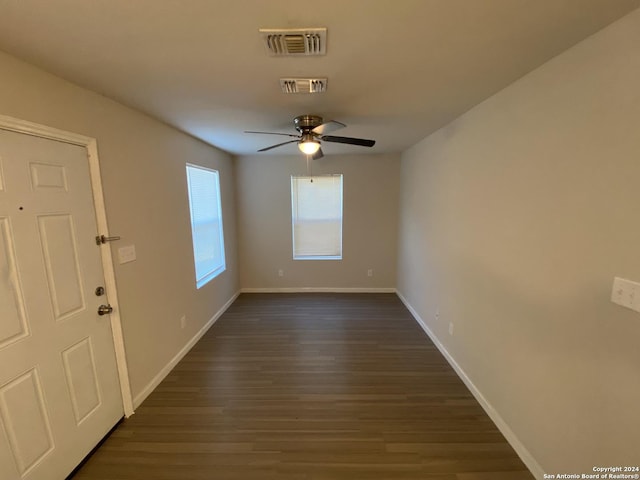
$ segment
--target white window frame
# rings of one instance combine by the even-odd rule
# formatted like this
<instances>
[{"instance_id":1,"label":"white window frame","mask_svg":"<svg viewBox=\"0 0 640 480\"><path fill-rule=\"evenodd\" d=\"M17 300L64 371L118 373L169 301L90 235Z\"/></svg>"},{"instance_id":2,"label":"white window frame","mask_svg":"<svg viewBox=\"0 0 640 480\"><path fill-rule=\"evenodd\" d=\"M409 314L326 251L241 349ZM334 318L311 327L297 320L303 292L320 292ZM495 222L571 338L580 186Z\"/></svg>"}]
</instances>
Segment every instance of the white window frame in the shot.
<instances>
[{"instance_id":1,"label":"white window frame","mask_svg":"<svg viewBox=\"0 0 640 480\"><path fill-rule=\"evenodd\" d=\"M223 223L220 184L219 173L217 170L193 164L186 163L186 173L190 218L192 241L194 260L194 269L197 289L199 289L226 270L226 264ZM216 215L217 215L220 252L220 261L213 268L203 272L199 272L198 258L196 257L198 249L197 241L198 237L194 220L193 190L190 173L198 170L213 174L212 177L215 183L216 196L217 204L212 207L217 209Z\"/></svg>"},{"instance_id":2,"label":"white window frame","mask_svg":"<svg viewBox=\"0 0 640 480\"><path fill-rule=\"evenodd\" d=\"M330 174L332 175L308 176L291 176L291 202L292 210L291 214L292 236L292 251L294 260L342 260L343 249L342 246L344 208L343 207L343 184L344 180L342 174ZM339 202L340 215L338 255L316 254L302 254L296 253L296 233L297 208L296 203L297 199L295 189L295 180L306 180L310 181L325 178L328 177L339 177L340 181L339 192L340 197Z\"/></svg>"}]
</instances>

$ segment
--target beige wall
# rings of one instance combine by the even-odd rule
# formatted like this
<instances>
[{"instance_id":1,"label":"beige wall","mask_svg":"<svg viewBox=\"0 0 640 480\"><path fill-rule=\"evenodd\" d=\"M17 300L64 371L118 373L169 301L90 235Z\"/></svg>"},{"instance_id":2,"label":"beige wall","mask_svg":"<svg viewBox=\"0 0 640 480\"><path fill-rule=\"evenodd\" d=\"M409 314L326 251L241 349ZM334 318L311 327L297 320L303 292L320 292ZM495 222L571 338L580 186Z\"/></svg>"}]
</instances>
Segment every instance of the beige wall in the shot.
<instances>
[{"instance_id":1,"label":"beige wall","mask_svg":"<svg viewBox=\"0 0 640 480\"><path fill-rule=\"evenodd\" d=\"M119 246L134 244L137 252L137 262L115 266L126 348L134 397L141 394L152 380L222 306L236 293L238 286L236 250L233 161L228 155L148 117L99 95L73 85L4 54L0 53L0 114L6 115L97 138L110 234L120 235L122 240L112 245L114 259ZM198 291L195 286L185 171L186 161L220 170L226 250L227 271ZM187 327L181 330L179 319L183 314L187 316Z\"/></svg>"},{"instance_id":2,"label":"beige wall","mask_svg":"<svg viewBox=\"0 0 640 480\"><path fill-rule=\"evenodd\" d=\"M306 175L306 164L303 155L281 156L262 155L236 158L237 195L240 271L240 281L243 288L275 289L280 288L395 288L399 173L400 155L367 155L327 156L313 163L313 174L343 173L343 257L342 261L324 260L292 260L290 175ZM367 277L367 269L374 269L374 277ZM278 269L284 270L284 277L278 277Z\"/></svg>"},{"instance_id":3,"label":"beige wall","mask_svg":"<svg viewBox=\"0 0 640 480\"><path fill-rule=\"evenodd\" d=\"M541 67L402 154L398 288L537 462L549 473L591 473L593 466L638 465L640 446L640 314L612 304L609 299L614 275L640 281L640 12L635 12ZM448 322L454 322L454 336L448 334Z\"/></svg>"}]
</instances>

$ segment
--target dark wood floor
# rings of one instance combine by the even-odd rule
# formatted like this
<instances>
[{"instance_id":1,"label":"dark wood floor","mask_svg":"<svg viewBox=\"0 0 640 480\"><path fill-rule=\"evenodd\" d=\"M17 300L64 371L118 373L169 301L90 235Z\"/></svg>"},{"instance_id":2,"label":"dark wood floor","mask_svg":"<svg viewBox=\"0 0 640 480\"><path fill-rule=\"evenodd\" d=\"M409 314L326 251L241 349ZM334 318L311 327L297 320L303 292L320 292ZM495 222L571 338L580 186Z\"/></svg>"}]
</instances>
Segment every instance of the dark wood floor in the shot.
<instances>
[{"instance_id":1,"label":"dark wood floor","mask_svg":"<svg viewBox=\"0 0 640 480\"><path fill-rule=\"evenodd\" d=\"M179 480L327 480L331 479L518 480L534 479L516 454L396 296L392 294L243 294L138 409L135 415L123 422L75 475L75 480L124 480L128 479Z\"/></svg>"}]
</instances>

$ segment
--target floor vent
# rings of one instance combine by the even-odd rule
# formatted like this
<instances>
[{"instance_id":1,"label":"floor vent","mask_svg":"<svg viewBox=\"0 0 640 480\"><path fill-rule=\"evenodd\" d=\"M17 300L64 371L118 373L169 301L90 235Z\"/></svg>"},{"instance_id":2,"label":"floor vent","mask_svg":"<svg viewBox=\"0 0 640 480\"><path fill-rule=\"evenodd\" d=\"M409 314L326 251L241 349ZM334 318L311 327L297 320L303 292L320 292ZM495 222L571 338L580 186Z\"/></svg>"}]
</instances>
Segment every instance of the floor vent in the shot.
<instances>
[{"instance_id":1,"label":"floor vent","mask_svg":"<svg viewBox=\"0 0 640 480\"><path fill-rule=\"evenodd\" d=\"M269 55L274 56L301 56L326 55L326 28L309 28L307 29L261 29L259 30L266 48Z\"/></svg>"},{"instance_id":2,"label":"floor vent","mask_svg":"<svg viewBox=\"0 0 640 480\"><path fill-rule=\"evenodd\" d=\"M311 93L322 93L326 91L327 87L327 78L280 78L280 84L282 92L288 94Z\"/></svg>"}]
</instances>

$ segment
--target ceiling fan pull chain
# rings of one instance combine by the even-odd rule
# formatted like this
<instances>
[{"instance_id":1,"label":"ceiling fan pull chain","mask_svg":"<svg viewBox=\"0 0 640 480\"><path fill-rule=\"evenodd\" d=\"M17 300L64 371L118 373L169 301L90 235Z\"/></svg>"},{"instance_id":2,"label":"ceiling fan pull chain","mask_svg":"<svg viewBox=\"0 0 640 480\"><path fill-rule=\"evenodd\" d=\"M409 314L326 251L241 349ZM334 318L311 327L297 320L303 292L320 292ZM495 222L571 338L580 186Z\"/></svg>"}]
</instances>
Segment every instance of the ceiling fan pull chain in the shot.
<instances>
[{"instance_id":1,"label":"ceiling fan pull chain","mask_svg":"<svg viewBox=\"0 0 640 480\"><path fill-rule=\"evenodd\" d=\"M310 177L310 183L313 183L312 164L311 159L311 155L306 155L307 169L308 176Z\"/></svg>"}]
</instances>

